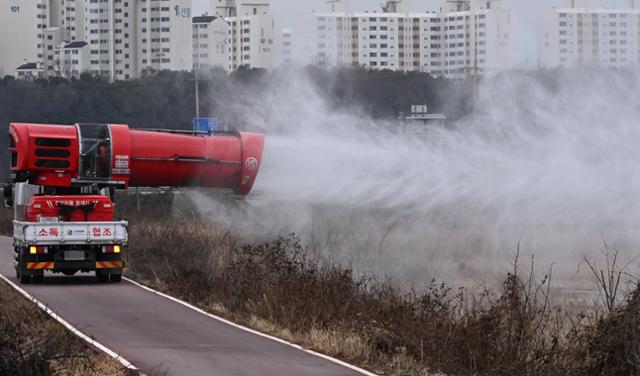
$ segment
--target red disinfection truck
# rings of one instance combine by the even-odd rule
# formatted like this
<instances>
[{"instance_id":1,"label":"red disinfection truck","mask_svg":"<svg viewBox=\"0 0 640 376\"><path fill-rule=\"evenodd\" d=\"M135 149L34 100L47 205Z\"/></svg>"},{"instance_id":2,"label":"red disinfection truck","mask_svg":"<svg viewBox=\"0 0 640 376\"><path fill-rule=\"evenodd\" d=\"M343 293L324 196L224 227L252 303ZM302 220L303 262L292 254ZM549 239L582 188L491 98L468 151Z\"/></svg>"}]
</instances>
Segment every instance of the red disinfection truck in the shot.
<instances>
[{"instance_id":1,"label":"red disinfection truck","mask_svg":"<svg viewBox=\"0 0 640 376\"><path fill-rule=\"evenodd\" d=\"M137 130L122 124L85 124L63 125L12 123L10 127L11 184L4 188L5 205L14 209L14 246L16 274L21 283L42 283L45 270L72 275L79 271L86 272L94 271L100 282L120 282L124 264L122 256L128 241L128 222L114 220L114 206L115 190L133 187L179 187L194 186L227 189L239 195L247 195L252 189L260 167L264 143L264 134L241 132L226 132L207 134L188 132Z\"/></svg>"}]
</instances>

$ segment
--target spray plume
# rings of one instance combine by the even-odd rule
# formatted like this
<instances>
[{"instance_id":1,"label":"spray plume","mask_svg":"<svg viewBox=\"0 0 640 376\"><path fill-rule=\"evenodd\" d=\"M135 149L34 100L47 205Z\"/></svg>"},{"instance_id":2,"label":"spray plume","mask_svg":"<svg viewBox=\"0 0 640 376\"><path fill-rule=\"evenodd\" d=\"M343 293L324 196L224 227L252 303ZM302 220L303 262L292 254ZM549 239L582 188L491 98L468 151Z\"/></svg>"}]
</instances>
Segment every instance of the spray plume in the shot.
<instances>
[{"instance_id":1,"label":"spray plume","mask_svg":"<svg viewBox=\"0 0 640 376\"><path fill-rule=\"evenodd\" d=\"M634 251L640 244L637 228L640 223L640 125L640 109L636 97L640 76L637 72L588 71L529 74L510 73L481 81L476 113L444 129L431 129L423 138L404 132L401 123L371 119L357 109L336 111L303 73L288 72L271 80L260 93L239 90L222 108L243 115L248 123L265 125L267 136L265 156L254 194L239 211L207 199L204 193L192 192L190 198L214 221L246 235L263 238L285 233L298 233L313 251L339 262L351 263L356 269L413 283L440 277L462 283L484 281L507 269L518 244L546 263L555 263L562 277L571 276L583 254L600 249L603 236L622 250Z\"/></svg>"}]
</instances>

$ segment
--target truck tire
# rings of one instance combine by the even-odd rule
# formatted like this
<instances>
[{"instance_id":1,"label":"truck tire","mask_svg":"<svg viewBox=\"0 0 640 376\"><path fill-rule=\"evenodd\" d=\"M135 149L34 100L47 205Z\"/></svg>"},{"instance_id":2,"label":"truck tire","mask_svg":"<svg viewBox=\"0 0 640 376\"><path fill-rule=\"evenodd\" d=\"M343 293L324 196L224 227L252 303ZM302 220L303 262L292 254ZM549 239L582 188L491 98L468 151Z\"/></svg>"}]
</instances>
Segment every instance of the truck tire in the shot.
<instances>
[{"instance_id":1,"label":"truck tire","mask_svg":"<svg viewBox=\"0 0 640 376\"><path fill-rule=\"evenodd\" d=\"M32 276L32 280L34 284L42 284L44 280L44 274L37 274L39 275L34 275Z\"/></svg>"},{"instance_id":2,"label":"truck tire","mask_svg":"<svg viewBox=\"0 0 640 376\"><path fill-rule=\"evenodd\" d=\"M100 270L96 270L96 276L99 283L105 283L109 281L109 274L101 271Z\"/></svg>"},{"instance_id":3,"label":"truck tire","mask_svg":"<svg viewBox=\"0 0 640 376\"><path fill-rule=\"evenodd\" d=\"M31 283L31 275L21 274L19 278L20 283L23 284L27 284Z\"/></svg>"},{"instance_id":4,"label":"truck tire","mask_svg":"<svg viewBox=\"0 0 640 376\"><path fill-rule=\"evenodd\" d=\"M20 277L20 266L21 268L20 261L20 248L18 247L14 247L14 263L15 275L16 279L19 279Z\"/></svg>"},{"instance_id":5,"label":"truck tire","mask_svg":"<svg viewBox=\"0 0 640 376\"><path fill-rule=\"evenodd\" d=\"M25 262L23 258L23 254L24 250L21 249L18 254L18 262L16 266L16 276L21 284L27 284L31 283L31 275L26 273L26 267Z\"/></svg>"},{"instance_id":6,"label":"truck tire","mask_svg":"<svg viewBox=\"0 0 640 376\"><path fill-rule=\"evenodd\" d=\"M120 283L121 281L122 275L120 274L111 274L110 277L112 283Z\"/></svg>"}]
</instances>

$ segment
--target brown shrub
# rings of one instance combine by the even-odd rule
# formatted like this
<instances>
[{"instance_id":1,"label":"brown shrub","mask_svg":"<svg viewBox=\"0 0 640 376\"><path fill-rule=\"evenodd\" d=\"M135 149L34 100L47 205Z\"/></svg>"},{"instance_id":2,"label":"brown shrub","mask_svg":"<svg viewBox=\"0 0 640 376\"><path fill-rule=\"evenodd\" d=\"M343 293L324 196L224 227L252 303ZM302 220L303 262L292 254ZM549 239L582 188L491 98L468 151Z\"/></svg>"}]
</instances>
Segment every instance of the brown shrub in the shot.
<instances>
[{"instance_id":1,"label":"brown shrub","mask_svg":"<svg viewBox=\"0 0 640 376\"><path fill-rule=\"evenodd\" d=\"M425 369L452 374L467 375L487 374L496 375L554 375L577 374L579 362L572 349L581 347L586 337L573 328L565 314L551 307L549 301L549 275L537 282L532 268L523 280L516 269L506 277L499 295L487 291L474 301L466 301L464 290L456 291L434 281L419 291L402 292L390 282L355 276L353 270L312 257L293 234L260 245L241 245L229 234L198 220L164 219L154 221L132 222L129 258L129 273L168 292L204 307L217 307L220 313L254 326L257 321L266 321L296 341L353 361L377 366L379 370L395 372L398 359L407 359L413 372L403 368L402 374L414 374ZM360 343L359 350L346 351L325 338L327 333L343 333L342 338L358 338L352 343Z\"/></svg>"},{"instance_id":2,"label":"brown shrub","mask_svg":"<svg viewBox=\"0 0 640 376\"><path fill-rule=\"evenodd\" d=\"M600 375L607 376L640 375L640 285L628 297L626 303L615 308L607 315L599 319L596 324L585 329L581 334L582 340L578 342L583 345L576 361L582 363L578 370L581 375Z\"/></svg>"},{"instance_id":3,"label":"brown shrub","mask_svg":"<svg viewBox=\"0 0 640 376\"><path fill-rule=\"evenodd\" d=\"M36 306L19 295L4 283L0 282L0 375L31 375L36 376L59 375L124 375L125 371L121 365L116 361L90 349L76 337L50 318Z\"/></svg>"}]
</instances>

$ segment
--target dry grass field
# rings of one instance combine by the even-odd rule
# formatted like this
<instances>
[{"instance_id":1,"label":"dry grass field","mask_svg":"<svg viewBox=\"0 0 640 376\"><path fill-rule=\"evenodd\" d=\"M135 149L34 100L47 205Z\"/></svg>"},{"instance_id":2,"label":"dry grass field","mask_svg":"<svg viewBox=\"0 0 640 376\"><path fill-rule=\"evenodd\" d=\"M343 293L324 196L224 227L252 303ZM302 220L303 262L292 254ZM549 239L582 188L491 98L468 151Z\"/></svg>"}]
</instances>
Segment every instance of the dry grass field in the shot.
<instances>
[{"instance_id":1,"label":"dry grass field","mask_svg":"<svg viewBox=\"0 0 640 376\"><path fill-rule=\"evenodd\" d=\"M0 281L0 375L13 376L48 376L52 375L67 376L82 376L86 375L109 376L123 376L128 374L119 362L96 350L89 348L85 343L47 315L34 304L26 299L5 283Z\"/></svg>"},{"instance_id":2,"label":"dry grass field","mask_svg":"<svg viewBox=\"0 0 640 376\"><path fill-rule=\"evenodd\" d=\"M130 219L130 243L126 253L129 276L160 290L188 301L216 314L317 351L337 357L385 375L640 375L640 289L634 287L626 297L617 283L623 272L616 264L595 272L601 276L601 291L607 305L566 305L552 287L550 275L538 273L531 261L519 261L519 265L505 272L499 289L478 291L455 290L435 280L419 289L400 289L392 281L360 276L350 268L332 263L309 251L294 234L260 243L248 242L199 218L191 211L176 211L172 204L172 194L142 196L139 202L131 196L120 196L119 215ZM123 374L117 363L88 349L29 302L20 298L5 285L0 287L0 374L40 375Z\"/></svg>"},{"instance_id":3,"label":"dry grass field","mask_svg":"<svg viewBox=\"0 0 640 376\"><path fill-rule=\"evenodd\" d=\"M385 375L631 375L640 373L640 288L625 297L614 297L606 307L584 305L567 308L562 306L562 297L555 297L550 275L539 274L531 261L521 261L511 270L506 270L499 290L474 292L450 289L447 284L434 281L419 289L400 289L390 281L360 277L350 268L328 262L317 255L312 255L294 234L258 244L248 244L236 236L190 214L172 212L170 195L142 197L140 216L130 197L121 200L120 210L132 220L128 254L129 276L220 315L318 351L343 359ZM603 271L603 288L612 291L622 272L616 264Z\"/></svg>"}]
</instances>

